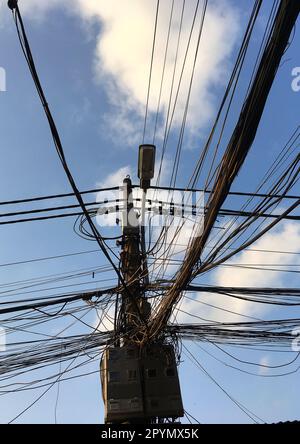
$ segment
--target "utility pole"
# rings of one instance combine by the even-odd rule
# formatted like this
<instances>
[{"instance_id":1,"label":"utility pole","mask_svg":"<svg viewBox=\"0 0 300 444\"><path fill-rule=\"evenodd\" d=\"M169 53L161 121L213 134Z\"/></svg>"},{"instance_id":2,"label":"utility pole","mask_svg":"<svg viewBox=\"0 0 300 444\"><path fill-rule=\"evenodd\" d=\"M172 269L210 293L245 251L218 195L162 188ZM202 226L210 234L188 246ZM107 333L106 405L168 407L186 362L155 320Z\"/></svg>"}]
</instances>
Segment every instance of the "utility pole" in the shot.
<instances>
[{"instance_id":1,"label":"utility pole","mask_svg":"<svg viewBox=\"0 0 300 444\"><path fill-rule=\"evenodd\" d=\"M142 195L140 215L134 208L131 179L127 176L123 182L122 236L120 262L120 269L126 284L121 291L121 305L116 324L116 337L120 338L113 345L109 345L103 355L101 363L101 373L102 391L105 408L105 422L113 424L146 424L158 422L163 422L166 417L173 421L184 415L181 396L174 349L172 345L165 343L163 339L142 346L138 343L141 338L139 334L146 325L151 314L151 306L145 295L145 291L149 281L145 242L145 202L147 190L154 175L155 149L154 145L142 145L139 150L139 160L138 175L140 179Z\"/></svg>"}]
</instances>

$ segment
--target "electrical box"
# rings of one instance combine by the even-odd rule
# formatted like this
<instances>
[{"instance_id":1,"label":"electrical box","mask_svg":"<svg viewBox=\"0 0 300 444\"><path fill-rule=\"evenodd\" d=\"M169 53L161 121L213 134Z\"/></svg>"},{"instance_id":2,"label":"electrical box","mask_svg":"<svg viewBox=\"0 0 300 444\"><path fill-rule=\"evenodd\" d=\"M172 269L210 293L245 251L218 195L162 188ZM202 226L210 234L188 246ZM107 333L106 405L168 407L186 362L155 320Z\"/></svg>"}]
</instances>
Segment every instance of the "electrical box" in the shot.
<instances>
[{"instance_id":1,"label":"electrical box","mask_svg":"<svg viewBox=\"0 0 300 444\"><path fill-rule=\"evenodd\" d=\"M171 345L155 344L141 350L133 346L125 346L118 348L110 347L104 352L101 364L102 389L105 408L105 423L123 423L129 420L140 422L154 418L181 418L184 414L174 349Z\"/></svg>"},{"instance_id":2,"label":"electrical box","mask_svg":"<svg viewBox=\"0 0 300 444\"><path fill-rule=\"evenodd\" d=\"M138 172L138 176L140 180L142 189L145 189L149 188L151 179L153 179L154 175L155 163L155 159L156 147L153 145L141 145L139 148Z\"/></svg>"}]
</instances>

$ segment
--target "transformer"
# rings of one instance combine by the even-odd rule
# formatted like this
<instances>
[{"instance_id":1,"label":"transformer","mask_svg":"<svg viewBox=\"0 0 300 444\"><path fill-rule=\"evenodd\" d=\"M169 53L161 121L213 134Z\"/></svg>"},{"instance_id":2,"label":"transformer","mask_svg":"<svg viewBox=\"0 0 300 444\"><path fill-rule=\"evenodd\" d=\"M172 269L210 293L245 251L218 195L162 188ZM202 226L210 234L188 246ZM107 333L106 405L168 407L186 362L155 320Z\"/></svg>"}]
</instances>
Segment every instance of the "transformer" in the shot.
<instances>
[{"instance_id":1,"label":"transformer","mask_svg":"<svg viewBox=\"0 0 300 444\"><path fill-rule=\"evenodd\" d=\"M102 394L105 406L105 423L147 422L155 418L174 418L182 417L184 413L175 356L174 349L172 345L156 344L141 350L135 346L111 347L107 348L103 354L101 365Z\"/></svg>"}]
</instances>

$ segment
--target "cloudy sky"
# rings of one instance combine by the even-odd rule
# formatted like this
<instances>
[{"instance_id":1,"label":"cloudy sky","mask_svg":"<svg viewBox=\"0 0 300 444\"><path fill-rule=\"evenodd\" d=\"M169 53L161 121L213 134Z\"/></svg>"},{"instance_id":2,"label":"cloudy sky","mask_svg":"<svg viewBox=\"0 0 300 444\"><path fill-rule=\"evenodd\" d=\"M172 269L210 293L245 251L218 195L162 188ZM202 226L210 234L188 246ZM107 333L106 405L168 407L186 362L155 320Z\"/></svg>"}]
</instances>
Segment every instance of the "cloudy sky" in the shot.
<instances>
[{"instance_id":1,"label":"cloudy sky","mask_svg":"<svg viewBox=\"0 0 300 444\"><path fill-rule=\"evenodd\" d=\"M80 190L103 186L117 186L128 173L136 181L137 148L142 140L156 6L155 0L64 0L19 0L20 5L42 82L61 135L67 159ZM0 201L66 192L70 190L54 149L47 125L18 43L14 23L5 2L0 3L0 66L6 72L6 92L0 92L0 126L2 153L0 168ZM182 157L177 185L185 186L208 134L230 74L253 4L252 0L211 0L207 11L191 93ZM272 91L254 146L240 175L234 185L235 190L253 191L260 179L298 124L296 109L299 105L300 94L292 90L292 71L300 64L297 28L293 43L285 55ZM173 9L171 0L166 0L160 3L149 103L149 116L146 129L146 141L152 143L156 112L160 104L155 141L160 154L175 57L182 66L196 5L196 0L187 0L182 23L181 44L177 47L183 1L175 0ZM226 358L202 344L189 346L208 370L231 394L259 416L270 422L294 419L298 416L300 393L296 375L280 378L268 378L245 375L223 365L206 352L213 351L218 358ZM73 222L65 220L3 227L0 231L0 264L31 258L56 255L90 249L91 245L73 234ZM186 410L203 422L243 422L249 420L223 393L183 356L180 372ZM61 384L58 412L58 422L100 422L103 416L99 375ZM294 275L287 273L243 270L222 267L205 277L203 282L218 285L297 286ZM184 300L181 307L186 312L197 312L207 319L238 321L240 317L200 304L204 302L257 318L276 316L276 311L241 301L231 302L230 308L215 295L194 295L196 301ZM55 262L0 269L3 283L81 268L93 267L105 263L100 254L91 254L81 258L74 257ZM193 67L194 51L190 51L187 56L165 158L162 181L168 182L189 88L189 80ZM254 248L300 252L300 228L294 222L284 222L258 242ZM237 95L229 121L227 138L235 121L257 52L270 9L270 2L266 1L257 24L241 79L241 91ZM19 422L54 422L55 387L35 406L20 418ZM38 392L0 397L0 422L6 423L37 396ZM233 263L275 263L285 265L300 263L294 256L247 251L234 258ZM261 353L254 358L262 363L286 362L291 355L274 357L266 353ZM195 50L201 18L201 0L190 45ZM164 67L164 57L170 16L173 24L170 30L168 52ZM180 80L180 70L176 70L174 81L176 86ZM192 322L188 315L181 314L181 321ZM184 233L178 243L185 243L188 237ZM292 317L299 317L299 311L293 310ZM160 94L162 72L165 80Z\"/></svg>"}]
</instances>

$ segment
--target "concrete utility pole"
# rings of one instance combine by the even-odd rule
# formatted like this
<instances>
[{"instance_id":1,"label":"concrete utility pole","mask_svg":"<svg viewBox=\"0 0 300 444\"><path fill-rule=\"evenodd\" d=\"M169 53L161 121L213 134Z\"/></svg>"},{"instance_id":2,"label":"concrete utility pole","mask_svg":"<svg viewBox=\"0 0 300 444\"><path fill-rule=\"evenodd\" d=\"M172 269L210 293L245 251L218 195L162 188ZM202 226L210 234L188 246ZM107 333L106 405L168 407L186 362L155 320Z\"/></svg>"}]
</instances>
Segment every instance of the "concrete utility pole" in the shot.
<instances>
[{"instance_id":1,"label":"concrete utility pole","mask_svg":"<svg viewBox=\"0 0 300 444\"><path fill-rule=\"evenodd\" d=\"M120 261L120 268L126 285L121 294L121 305L116 325L116 334L122 338L113 345L109 345L105 351L101 363L101 377L103 398L105 407L105 422L114 424L145 424L161 422L166 418L173 420L184 415L181 397L174 347L161 340L147 345L143 347L139 346L139 335L142 329L147 323L151 313L151 306L145 296L145 286L148 282L148 273L145 242L145 194L154 175L155 146L151 145L142 145L139 152L139 175L143 196L141 200L141 215L134 210L131 179L128 177L123 180L122 246Z\"/></svg>"},{"instance_id":2,"label":"concrete utility pole","mask_svg":"<svg viewBox=\"0 0 300 444\"><path fill-rule=\"evenodd\" d=\"M123 225L122 249L121 256L121 269L127 288L123 290L122 299L122 308L123 324L125 331L130 330L135 327L138 327L144 319L144 315L150 315L145 308L145 301L141 287L141 280L143 260L140 250L140 230L138 216L134 208L132 194L132 185L130 177L124 179L123 184L123 197L124 205L122 225Z\"/></svg>"}]
</instances>

